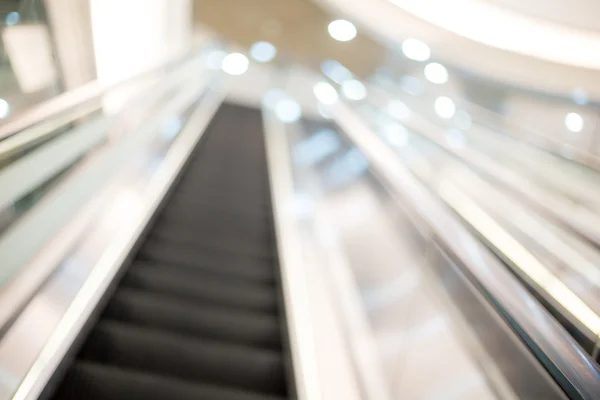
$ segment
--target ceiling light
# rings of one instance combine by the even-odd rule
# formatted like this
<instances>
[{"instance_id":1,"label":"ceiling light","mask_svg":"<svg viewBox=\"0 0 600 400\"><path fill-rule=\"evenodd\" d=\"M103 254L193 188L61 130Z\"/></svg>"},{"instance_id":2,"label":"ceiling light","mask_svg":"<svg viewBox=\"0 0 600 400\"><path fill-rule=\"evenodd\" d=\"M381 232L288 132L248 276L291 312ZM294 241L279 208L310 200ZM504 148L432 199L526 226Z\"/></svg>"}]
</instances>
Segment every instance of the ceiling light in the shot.
<instances>
[{"instance_id":1,"label":"ceiling light","mask_svg":"<svg viewBox=\"0 0 600 400\"><path fill-rule=\"evenodd\" d=\"M367 93L365 86L360 81L356 80L347 80L342 85L342 92L346 98L350 100L354 100L356 101L364 99L366 97Z\"/></svg>"},{"instance_id":2,"label":"ceiling light","mask_svg":"<svg viewBox=\"0 0 600 400\"><path fill-rule=\"evenodd\" d=\"M581 131L582 130L584 125L584 121L581 115L577 113L571 112L566 115L565 120L565 125L569 131L574 132L576 133Z\"/></svg>"},{"instance_id":3,"label":"ceiling light","mask_svg":"<svg viewBox=\"0 0 600 400\"><path fill-rule=\"evenodd\" d=\"M357 30L355 26L350 22L346 20L336 20L331 22L328 26L328 31L331 37L337 41L346 42L351 40L355 38L357 34Z\"/></svg>"},{"instance_id":4,"label":"ceiling light","mask_svg":"<svg viewBox=\"0 0 600 400\"><path fill-rule=\"evenodd\" d=\"M417 61L425 61L429 59L431 53L428 45L421 41L417 39L411 38L406 38L402 43L402 51L407 58Z\"/></svg>"},{"instance_id":5,"label":"ceiling light","mask_svg":"<svg viewBox=\"0 0 600 400\"><path fill-rule=\"evenodd\" d=\"M424 73L426 78L431 82L437 84L445 84L448 80L448 72L446 68L442 64L436 63L430 63L425 66Z\"/></svg>"},{"instance_id":6,"label":"ceiling light","mask_svg":"<svg viewBox=\"0 0 600 400\"><path fill-rule=\"evenodd\" d=\"M240 75L246 72L248 68L249 64L248 58L244 55L240 53L230 53L223 59L222 64L222 70L231 75Z\"/></svg>"},{"instance_id":7,"label":"ceiling light","mask_svg":"<svg viewBox=\"0 0 600 400\"><path fill-rule=\"evenodd\" d=\"M8 116L10 109L9 103L5 100L4 99L0 99L0 118L4 118Z\"/></svg>"},{"instance_id":8,"label":"ceiling light","mask_svg":"<svg viewBox=\"0 0 600 400\"><path fill-rule=\"evenodd\" d=\"M282 121L286 123L292 123L298 121L302 115L302 111L300 106L295 100L288 98L283 98L278 101L275 107L275 115Z\"/></svg>"},{"instance_id":9,"label":"ceiling light","mask_svg":"<svg viewBox=\"0 0 600 400\"><path fill-rule=\"evenodd\" d=\"M274 45L268 42L264 41L260 41L253 44L250 50L250 55L256 62L266 63L271 61L276 57L277 51Z\"/></svg>"},{"instance_id":10,"label":"ceiling light","mask_svg":"<svg viewBox=\"0 0 600 400\"><path fill-rule=\"evenodd\" d=\"M445 96L440 96L435 100L434 107L435 111L441 118L448 119L452 118L455 112L456 108L453 100Z\"/></svg>"},{"instance_id":11,"label":"ceiling light","mask_svg":"<svg viewBox=\"0 0 600 400\"><path fill-rule=\"evenodd\" d=\"M338 99L338 94L335 88L330 84L326 82L319 82L313 86L313 90L314 94L321 103L326 104L331 104L335 103Z\"/></svg>"}]
</instances>

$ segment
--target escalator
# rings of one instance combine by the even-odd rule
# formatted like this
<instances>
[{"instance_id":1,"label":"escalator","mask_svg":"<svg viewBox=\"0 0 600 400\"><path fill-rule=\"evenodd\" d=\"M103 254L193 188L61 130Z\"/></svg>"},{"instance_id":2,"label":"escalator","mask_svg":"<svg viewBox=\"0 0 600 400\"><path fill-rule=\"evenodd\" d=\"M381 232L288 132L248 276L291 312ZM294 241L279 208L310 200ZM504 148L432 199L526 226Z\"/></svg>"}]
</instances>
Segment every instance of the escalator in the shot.
<instances>
[{"instance_id":1,"label":"escalator","mask_svg":"<svg viewBox=\"0 0 600 400\"><path fill-rule=\"evenodd\" d=\"M285 321L280 300L279 278L260 110L225 104L218 111L144 237L137 251L114 287L113 292L63 376L56 376L45 395L55 400L72 399L201 399L241 400L287 398L292 392L286 378L290 361L286 352Z\"/></svg>"}]
</instances>

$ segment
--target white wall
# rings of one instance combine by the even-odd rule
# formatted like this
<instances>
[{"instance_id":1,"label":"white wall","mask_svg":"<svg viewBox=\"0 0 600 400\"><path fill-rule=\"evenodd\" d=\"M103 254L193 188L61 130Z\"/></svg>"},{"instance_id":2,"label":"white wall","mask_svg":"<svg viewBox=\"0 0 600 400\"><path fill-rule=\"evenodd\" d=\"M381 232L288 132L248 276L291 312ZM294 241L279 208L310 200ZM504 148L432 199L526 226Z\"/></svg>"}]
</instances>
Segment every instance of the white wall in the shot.
<instances>
[{"instance_id":1,"label":"white wall","mask_svg":"<svg viewBox=\"0 0 600 400\"><path fill-rule=\"evenodd\" d=\"M64 85L66 90L72 89L95 79L96 75L96 70L92 37L89 2L80 0L44 0L60 67Z\"/></svg>"},{"instance_id":2,"label":"white wall","mask_svg":"<svg viewBox=\"0 0 600 400\"><path fill-rule=\"evenodd\" d=\"M97 73L99 81L106 84L114 83L165 63L191 46L192 36L192 12L190 0L90 0L90 5L93 39ZM111 94L105 101L105 106L109 108L118 108L136 89Z\"/></svg>"}]
</instances>

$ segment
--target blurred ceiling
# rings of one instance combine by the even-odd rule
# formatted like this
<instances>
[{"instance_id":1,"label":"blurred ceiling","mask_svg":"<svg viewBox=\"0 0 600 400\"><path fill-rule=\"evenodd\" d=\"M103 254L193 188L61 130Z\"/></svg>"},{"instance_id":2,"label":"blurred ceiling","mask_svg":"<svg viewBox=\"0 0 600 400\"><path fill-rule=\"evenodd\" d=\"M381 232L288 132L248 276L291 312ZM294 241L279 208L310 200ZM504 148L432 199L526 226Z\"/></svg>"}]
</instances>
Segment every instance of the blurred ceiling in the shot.
<instances>
[{"instance_id":1,"label":"blurred ceiling","mask_svg":"<svg viewBox=\"0 0 600 400\"><path fill-rule=\"evenodd\" d=\"M273 43L284 57L288 57L290 61L318 69L323 60L331 59L336 60L344 65L358 77L366 77L383 63L386 53L386 49L359 31L358 37L349 42L338 42L329 36L327 26L334 18L310 0L197 0L194 4L194 21L204 24L224 38L231 41L244 48L248 49L254 42L264 40ZM280 61L286 61L285 58L278 57Z\"/></svg>"},{"instance_id":2,"label":"blurred ceiling","mask_svg":"<svg viewBox=\"0 0 600 400\"><path fill-rule=\"evenodd\" d=\"M596 0L552 0L551 2L548 0L478 0L484 3L489 3L510 10L514 11L526 16L537 18L569 27L594 31L600 31L600 1Z\"/></svg>"},{"instance_id":3,"label":"blurred ceiling","mask_svg":"<svg viewBox=\"0 0 600 400\"><path fill-rule=\"evenodd\" d=\"M497 84L529 89L561 97L570 97L574 90L585 90L590 99L600 99L600 82L598 78L600 59L598 51L584 51L600 45L600 25L594 17L600 14L600 0L555 0L550 6L547 0L275 0L194 0L194 20L244 49L248 49L256 41L265 40L274 44L279 51L277 62L289 61L318 69L324 60L331 59L338 61L360 78L368 78L381 66L393 67L397 76L414 73L415 68L421 68L399 54L400 43L408 37L418 38L430 46L433 59L461 73L463 77L477 77ZM553 40L545 41L545 49L524 42L514 26L505 24L494 30L496 36L524 45L529 51L521 52L480 40L471 40L468 36L441 27L403 9L401 4L410 4L423 10L447 14L474 24L468 12L484 5L512 13L518 21L519 16L551 25L545 27ZM358 36L350 42L337 42L327 33L327 24L337 18L346 18L358 25ZM558 34L566 32L582 36L581 46L571 45L572 40ZM561 56L563 51L576 62L556 62L556 56ZM599 39L585 44L587 33ZM596 24L599 28L594 32L580 27L593 28ZM585 65L598 65L598 68L581 68ZM546 56L546 49L552 54ZM450 12L442 12L446 7Z\"/></svg>"}]
</instances>

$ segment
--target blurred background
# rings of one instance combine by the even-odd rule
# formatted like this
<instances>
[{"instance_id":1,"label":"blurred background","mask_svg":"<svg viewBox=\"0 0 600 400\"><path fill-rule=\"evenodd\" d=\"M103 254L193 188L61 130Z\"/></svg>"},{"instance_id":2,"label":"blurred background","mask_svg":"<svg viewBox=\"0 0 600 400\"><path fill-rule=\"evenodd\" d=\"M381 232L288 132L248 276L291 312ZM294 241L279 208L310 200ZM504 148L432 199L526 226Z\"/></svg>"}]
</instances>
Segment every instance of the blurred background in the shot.
<instances>
[{"instance_id":1,"label":"blurred background","mask_svg":"<svg viewBox=\"0 0 600 400\"><path fill-rule=\"evenodd\" d=\"M600 3L590 0L211 0L0 0L0 377L0 399L272 399L600 399L600 23Z\"/></svg>"}]
</instances>

